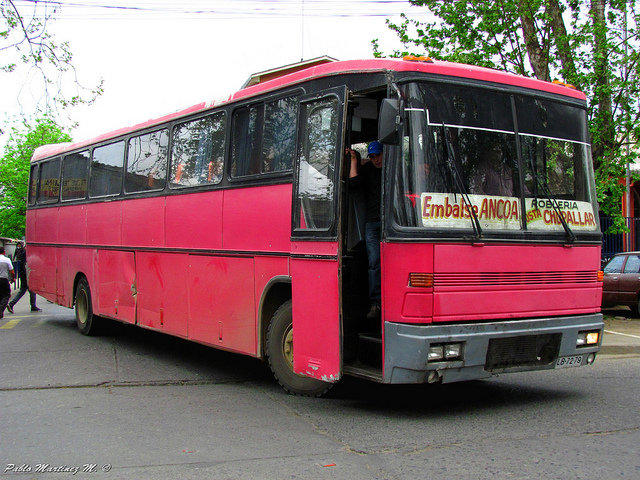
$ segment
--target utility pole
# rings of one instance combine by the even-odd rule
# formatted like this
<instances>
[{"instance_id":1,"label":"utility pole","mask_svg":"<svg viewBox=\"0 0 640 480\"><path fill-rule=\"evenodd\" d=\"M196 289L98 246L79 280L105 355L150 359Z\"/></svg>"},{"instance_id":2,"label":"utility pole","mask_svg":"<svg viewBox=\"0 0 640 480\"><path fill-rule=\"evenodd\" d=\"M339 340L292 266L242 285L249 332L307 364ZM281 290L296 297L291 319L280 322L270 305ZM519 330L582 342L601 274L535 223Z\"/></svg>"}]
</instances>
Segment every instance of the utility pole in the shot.
<instances>
[{"instance_id":1,"label":"utility pole","mask_svg":"<svg viewBox=\"0 0 640 480\"><path fill-rule=\"evenodd\" d=\"M301 0L301 10L302 8L301 15L301 62L304 61L304 30L305 24L304 26L305 21L304 0Z\"/></svg>"},{"instance_id":2,"label":"utility pole","mask_svg":"<svg viewBox=\"0 0 640 480\"><path fill-rule=\"evenodd\" d=\"M625 211L626 217L630 219L627 224L628 227L633 228L634 226L631 220L632 215L631 210L631 176L629 159L630 151L630 136L628 130L626 133L626 150L627 160L626 164L625 193ZM625 2L624 19L624 30L623 35L624 43L625 61L623 66L624 80L628 81L628 38L627 15L627 7ZM631 251L635 249L632 247L633 231L626 234L626 251ZM628 115L629 104L628 89L626 93L627 95L625 109Z\"/></svg>"}]
</instances>

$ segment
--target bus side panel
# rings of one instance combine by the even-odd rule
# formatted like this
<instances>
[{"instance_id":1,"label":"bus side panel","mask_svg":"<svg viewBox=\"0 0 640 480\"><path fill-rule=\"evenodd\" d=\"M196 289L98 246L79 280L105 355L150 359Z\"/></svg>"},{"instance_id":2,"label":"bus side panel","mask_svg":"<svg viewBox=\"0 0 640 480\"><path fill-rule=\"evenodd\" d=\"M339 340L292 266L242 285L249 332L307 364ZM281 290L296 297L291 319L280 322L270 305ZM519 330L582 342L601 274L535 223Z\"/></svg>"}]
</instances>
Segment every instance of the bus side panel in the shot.
<instances>
[{"instance_id":1,"label":"bus side panel","mask_svg":"<svg viewBox=\"0 0 640 480\"><path fill-rule=\"evenodd\" d=\"M52 247L32 245L27 245L28 284L30 289L47 299L53 302L57 301L56 284L56 267L57 255L56 248Z\"/></svg>"},{"instance_id":2,"label":"bus side panel","mask_svg":"<svg viewBox=\"0 0 640 480\"><path fill-rule=\"evenodd\" d=\"M107 201L107 202L87 204L87 244L92 245L112 245L117 246L121 245L121 215L122 201Z\"/></svg>"},{"instance_id":3,"label":"bus side panel","mask_svg":"<svg viewBox=\"0 0 640 480\"><path fill-rule=\"evenodd\" d=\"M75 293L73 289L75 279L77 274L82 274L88 279L90 287L93 292L94 284L94 266L95 250L83 248L74 248L71 247L58 249L58 255L59 259L57 276L58 274L57 287L58 289L57 302L61 305L71 308L73 305Z\"/></svg>"},{"instance_id":4,"label":"bus side panel","mask_svg":"<svg viewBox=\"0 0 640 480\"><path fill-rule=\"evenodd\" d=\"M130 323L135 323L136 319L135 312L135 261L133 252L106 250L97 250L97 296L94 292L94 310L96 314L116 319Z\"/></svg>"},{"instance_id":5,"label":"bus side panel","mask_svg":"<svg viewBox=\"0 0 640 480\"><path fill-rule=\"evenodd\" d=\"M223 192L218 190L207 192L171 196L166 198L166 246L172 248L222 249L222 210Z\"/></svg>"},{"instance_id":6,"label":"bus side panel","mask_svg":"<svg viewBox=\"0 0 640 480\"><path fill-rule=\"evenodd\" d=\"M184 337L187 337L187 318L188 314L187 301L187 290L189 254L171 254L152 252L136 252L136 261L137 302L138 310L138 324Z\"/></svg>"},{"instance_id":7,"label":"bus side panel","mask_svg":"<svg viewBox=\"0 0 640 480\"><path fill-rule=\"evenodd\" d=\"M59 216L59 208L43 208L35 210L36 220L36 226L34 238L30 241L41 243L58 243L58 234L59 230L58 226Z\"/></svg>"},{"instance_id":8,"label":"bus side panel","mask_svg":"<svg viewBox=\"0 0 640 480\"><path fill-rule=\"evenodd\" d=\"M292 188L291 184L278 185L228 190L224 190L224 214L223 223L224 247L228 249L246 251L270 251L289 252L291 248L290 238L291 234L291 202Z\"/></svg>"},{"instance_id":9,"label":"bus side panel","mask_svg":"<svg viewBox=\"0 0 640 480\"><path fill-rule=\"evenodd\" d=\"M271 280L277 277L285 281L289 278L289 257L255 257L255 313L256 317L264 326L268 325L271 320L271 316L260 318L260 313L261 302L264 297L265 289ZM256 333L256 345L260 345L260 336L263 329L257 328ZM262 355L262 350L256 353Z\"/></svg>"},{"instance_id":10,"label":"bus side panel","mask_svg":"<svg viewBox=\"0 0 640 480\"><path fill-rule=\"evenodd\" d=\"M294 354L294 371L299 374L329 382L337 382L341 376L341 330L339 292L338 260L330 260L291 258L293 332Z\"/></svg>"},{"instance_id":11,"label":"bus side panel","mask_svg":"<svg viewBox=\"0 0 640 480\"><path fill-rule=\"evenodd\" d=\"M266 286L274 277L289 277L289 257L255 257L255 286L256 312L258 312L259 304ZM270 319L266 319L268 322Z\"/></svg>"},{"instance_id":12,"label":"bus side panel","mask_svg":"<svg viewBox=\"0 0 640 480\"><path fill-rule=\"evenodd\" d=\"M36 219L36 214L37 210L27 210L26 217L26 240L27 244L31 243L36 241L36 226L37 228Z\"/></svg>"},{"instance_id":13,"label":"bus side panel","mask_svg":"<svg viewBox=\"0 0 640 480\"><path fill-rule=\"evenodd\" d=\"M87 217L87 205L69 205L60 209L59 218L59 242L62 244L78 244L83 245L87 243Z\"/></svg>"},{"instance_id":14,"label":"bus side panel","mask_svg":"<svg viewBox=\"0 0 640 480\"><path fill-rule=\"evenodd\" d=\"M86 217L87 209L85 205L70 205L60 209L59 214L59 226L58 239L61 244L86 244ZM58 250L57 273L57 298L56 303L70 307L73 305L73 281L75 277L75 273L83 270L74 270L73 266L69 265L69 248L61 248ZM75 253L72 258L80 255L77 249L73 249Z\"/></svg>"},{"instance_id":15,"label":"bus side panel","mask_svg":"<svg viewBox=\"0 0 640 480\"><path fill-rule=\"evenodd\" d=\"M384 319L390 321L412 323L431 323L433 313L433 288L418 288L409 286L409 273L428 273L433 271L433 261L434 248L433 244L404 244L382 243L382 274Z\"/></svg>"},{"instance_id":16,"label":"bus side panel","mask_svg":"<svg viewBox=\"0 0 640 480\"><path fill-rule=\"evenodd\" d=\"M164 247L165 243L165 197L153 197L151 198L128 200L123 203L122 214L122 244L126 246L131 245L138 247Z\"/></svg>"},{"instance_id":17,"label":"bus side panel","mask_svg":"<svg viewBox=\"0 0 640 480\"><path fill-rule=\"evenodd\" d=\"M255 356L257 352L254 286L254 258L205 256L191 255L189 259L189 278L187 283L189 290L189 321L188 330L190 339L235 351Z\"/></svg>"}]
</instances>

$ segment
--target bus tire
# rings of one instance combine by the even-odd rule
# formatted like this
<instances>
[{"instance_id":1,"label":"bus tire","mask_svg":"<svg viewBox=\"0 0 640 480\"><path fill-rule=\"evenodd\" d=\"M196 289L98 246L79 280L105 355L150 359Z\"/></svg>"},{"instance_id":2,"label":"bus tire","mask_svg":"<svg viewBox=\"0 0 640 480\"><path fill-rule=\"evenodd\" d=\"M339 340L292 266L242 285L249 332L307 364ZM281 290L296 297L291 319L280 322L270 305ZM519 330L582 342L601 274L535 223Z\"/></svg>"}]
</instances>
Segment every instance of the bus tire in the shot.
<instances>
[{"instance_id":1,"label":"bus tire","mask_svg":"<svg viewBox=\"0 0 640 480\"><path fill-rule=\"evenodd\" d=\"M78 282L75 293L75 309L76 323L80 332L84 335L90 336L97 335L100 329L100 319L93 314L91 292L86 278L82 278Z\"/></svg>"},{"instance_id":2,"label":"bus tire","mask_svg":"<svg viewBox=\"0 0 640 480\"><path fill-rule=\"evenodd\" d=\"M269 365L274 375L282 387L290 394L313 397L318 397L325 394L334 384L295 374L293 368L292 316L292 303L290 299L279 307L271 319L267 335L267 352Z\"/></svg>"}]
</instances>

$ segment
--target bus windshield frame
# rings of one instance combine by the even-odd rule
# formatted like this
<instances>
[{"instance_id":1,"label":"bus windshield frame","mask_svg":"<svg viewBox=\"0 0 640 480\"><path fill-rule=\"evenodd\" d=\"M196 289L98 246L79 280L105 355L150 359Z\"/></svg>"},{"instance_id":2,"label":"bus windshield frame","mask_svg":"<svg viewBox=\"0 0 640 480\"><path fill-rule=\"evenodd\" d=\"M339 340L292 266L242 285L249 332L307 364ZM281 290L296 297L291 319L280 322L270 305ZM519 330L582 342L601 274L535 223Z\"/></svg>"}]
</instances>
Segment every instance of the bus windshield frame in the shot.
<instances>
[{"instance_id":1,"label":"bus windshield frame","mask_svg":"<svg viewBox=\"0 0 640 480\"><path fill-rule=\"evenodd\" d=\"M422 81L404 84L403 132L392 167L390 191L390 214L392 235L480 240L489 239L515 239L593 242L600 240L597 200L591 165L591 149L588 139L586 110L581 102L547 96L467 85Z\"/></svg>"}]
</instances>

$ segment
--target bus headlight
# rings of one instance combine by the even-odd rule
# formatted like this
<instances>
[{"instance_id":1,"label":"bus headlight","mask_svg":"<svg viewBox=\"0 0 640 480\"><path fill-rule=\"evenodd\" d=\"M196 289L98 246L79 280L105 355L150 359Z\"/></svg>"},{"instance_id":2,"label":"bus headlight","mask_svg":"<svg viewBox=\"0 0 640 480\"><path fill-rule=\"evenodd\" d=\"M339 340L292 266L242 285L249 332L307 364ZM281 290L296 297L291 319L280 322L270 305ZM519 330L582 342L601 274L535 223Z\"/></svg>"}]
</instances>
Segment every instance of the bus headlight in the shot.
<instances>
[{"instance_id":1,"label":"bus headlight","mask_svg":"<svg viewBox=\"0 0 640 480\"><path fill-rule=\"evenodd\" d=\"M598 345L600 338L600 330L596 331L585 331L579 332L577 337L576 344L577 347L591 346Z\"/></svg>"},{"instance_id":2,"label":"bus headlight","mask_svg":"<svg viewBox=\"0 0 640 480\"><path fill-rule=\"evenodd\" d=\"M431 345L429 349L428 360L430 362L436 361L440 361L444 359L444 350L442 345Z\"/></svg>"},{"instance_id":3,"label":"bus headlight","mask_svg":"<svg viewBox=\"0 0 640 480\"><path fill-rule=\"evenodd\" d=\"M462 343L450 343L444 344L430 345L429 349L428 358L428 362L448 361L459 360L462 358Z\"/></svg>"},{"instance_id":4,"label":"bus headlight","mask_svg":"<svg viewBox=\"0 0 640 480\"><path fill-rule=\"evenodd\" d=\"M458 343L454 344L448 344L444 346L444 353L445 357L447 360L460 358L461 357L462 349L462 345Z\"/></svg>"}]
</instances>

